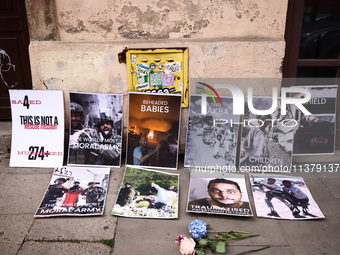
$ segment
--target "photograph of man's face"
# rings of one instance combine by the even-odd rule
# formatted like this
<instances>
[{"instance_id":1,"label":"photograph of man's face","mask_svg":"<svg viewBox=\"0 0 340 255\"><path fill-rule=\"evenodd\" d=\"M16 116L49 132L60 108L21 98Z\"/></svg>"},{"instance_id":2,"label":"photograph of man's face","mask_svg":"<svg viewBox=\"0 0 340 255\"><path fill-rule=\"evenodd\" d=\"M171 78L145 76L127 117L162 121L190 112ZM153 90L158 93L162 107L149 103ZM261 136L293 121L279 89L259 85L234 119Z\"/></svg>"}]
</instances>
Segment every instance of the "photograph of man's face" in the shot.
<instances>
[{"instance_id":1,"label":"photograph of man's face","mask_svg":"<svg viewBox=\"0 0 340 255\"><path fill-rule=\"evenodd\" d=\"M226 183L211 183L208 190L208 193L212 200L219 203L229 205L234 205L240 202L242 197L242 192L239 191L235 185Z\"/></svg>"}]
</instances>

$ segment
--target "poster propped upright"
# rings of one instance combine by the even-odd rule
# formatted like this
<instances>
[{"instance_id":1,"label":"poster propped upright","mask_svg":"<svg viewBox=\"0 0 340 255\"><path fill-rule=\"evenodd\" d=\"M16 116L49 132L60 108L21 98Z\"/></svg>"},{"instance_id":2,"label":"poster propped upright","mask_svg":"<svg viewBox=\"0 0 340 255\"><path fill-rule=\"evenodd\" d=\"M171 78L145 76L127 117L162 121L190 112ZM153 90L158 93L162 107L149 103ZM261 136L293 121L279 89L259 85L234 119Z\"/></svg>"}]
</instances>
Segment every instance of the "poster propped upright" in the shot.
<instances>
[{"instance_id":1,"label":"poster propped upright","mask_svg":"<svg viewBox=\"0 0 340 255\"><path fill-rule=\"evenodd\" d=\"M119 167L121 162L122 119L123 113L123 94L117 94L91 93L77 92L70 92L70 133L69 146L68 165L105 166Z\"/></svg>"},{"instance_id":2,"label":"poster propped upright","mask_svg":"<svg viewBox=\"0 0 340 255\"><path fill-rule=\"evenodd\" d=\"M145 93L129 92L129 113L126 163L129 165L141 166L153 168L159 167L171 169L177 169L178 150L180 125L181 105L181 95L163 94Z\"/></svg>"},{"instance_id":3,"label":"poster propped upright","mask_svg":"<svg viewBox=\"0 0 340 255\"><path fill-rule=\"evenodd\" d=\"M64 151L64 112L63 91L41 90L9 90L11 103L12 119L12 142L10 164L11 167L54 167L57 165L63 165Z\"/></svg>"},{"instance_id":4,"label":"poster propped upright","mask_svg":"<svg viewBox=\"0 0 340 255\"><path fill-rule=\"evenodd\" d=\"M317 155L334 154L335 152L336 115L336 98L338 87L337 85L322 86L302 86L311 93L311 99L303 105L312 115L306 115L299 110L296 111L296 117L298 124L295 130L293 156L312 155ZM304 95L297 95L297 97L301 97Z\"/></svg>"},{"instance_id":5,"label":"poster propped upright","mask_svg":"<svg viewBox=\"0 0 340 255\"><path fill-rule=\"evenodd\" d=\"M191 95L189 107L189 117L187 133L187 140L185 154L185 161L184 163L186 167L195 166L208 166L223 165L236 167L236 156L239 125L240 119L240 115L233 115L233 108L232 110L233 101L232 97L220 97L221 101L221 105L214 104L214 98L206 97L206 103L202 103L204 95ZM201 108L206 107L206 109Z\"/></svg>"}]
</instances>

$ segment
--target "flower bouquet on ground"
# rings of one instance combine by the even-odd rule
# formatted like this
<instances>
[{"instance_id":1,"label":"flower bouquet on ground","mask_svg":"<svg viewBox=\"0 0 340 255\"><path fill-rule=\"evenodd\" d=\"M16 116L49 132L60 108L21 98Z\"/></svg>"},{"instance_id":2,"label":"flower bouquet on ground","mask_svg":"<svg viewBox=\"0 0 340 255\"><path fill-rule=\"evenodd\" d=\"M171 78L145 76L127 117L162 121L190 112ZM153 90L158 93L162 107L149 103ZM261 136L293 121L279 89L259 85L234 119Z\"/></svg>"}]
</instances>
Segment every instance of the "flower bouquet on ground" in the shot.
<instances>
[{"instance_id":1,"label":"flower bouquet on ground","mask_svg":"<svg viewBox=\"0 0 340 255\"><path fill-rule=\"evenodd\" d=\"M193 238L188 238L184 235L181 235L176 238L176 243L180 244L180 253L183 255L206 255L204 250L206 247L211 248L212 252L221 253L225 253L229 240L242 239L259 236L257 233L252 235L248 232L236 231L209 231L206 229L210 226L203 221L196 219L189 224L189 231ZM245 251L237 255L244 254L251 252L255 252L270 248L270 246L266 246L259 249Z\"/></svg>"}]
</instances>

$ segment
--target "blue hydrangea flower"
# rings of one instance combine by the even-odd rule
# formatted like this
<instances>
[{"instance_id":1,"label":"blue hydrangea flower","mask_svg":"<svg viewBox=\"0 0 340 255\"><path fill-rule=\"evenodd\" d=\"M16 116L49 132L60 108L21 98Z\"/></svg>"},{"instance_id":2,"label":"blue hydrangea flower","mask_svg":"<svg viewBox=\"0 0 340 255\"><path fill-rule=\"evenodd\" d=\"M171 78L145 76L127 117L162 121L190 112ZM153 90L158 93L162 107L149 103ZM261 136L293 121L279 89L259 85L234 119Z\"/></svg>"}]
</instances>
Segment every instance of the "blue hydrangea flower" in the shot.
<instances>
[{"instance_id":1,"label":"blue hydrangea flower","mask_svg":"<svg viewBox=\"0 0 340 255\"><path fill-rule=\"evenodd\" d=\"M196 219L193 221L192 221L188 228L189 230L189 231L194 238L199 239L203 238L206 235L207 231L206 223L200 220Z\"/></svg>"}]
</instances>

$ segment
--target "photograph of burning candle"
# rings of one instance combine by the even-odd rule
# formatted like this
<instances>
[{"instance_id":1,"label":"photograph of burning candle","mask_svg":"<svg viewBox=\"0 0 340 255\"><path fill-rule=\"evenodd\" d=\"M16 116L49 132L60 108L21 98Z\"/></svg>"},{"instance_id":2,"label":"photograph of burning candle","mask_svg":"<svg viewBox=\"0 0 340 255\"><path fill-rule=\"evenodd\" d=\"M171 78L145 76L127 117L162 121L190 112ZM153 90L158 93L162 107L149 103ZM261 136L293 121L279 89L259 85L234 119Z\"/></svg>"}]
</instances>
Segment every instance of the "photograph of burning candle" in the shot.
<instances>
[{"instance_id":1,"label":"photograph of burning candle","mask_svg":"<svg viewBox=\"0 0 340 255\"><path fill-rule=\"evenodd\" d=\"M153 168L162 167L162 168L177 169L178 147L181 101L181 95L141 93L135 93L131 92L129 95L129 117L128 126L127 149L127 165L145 166Z\"/></svg>"}]
</instances>

